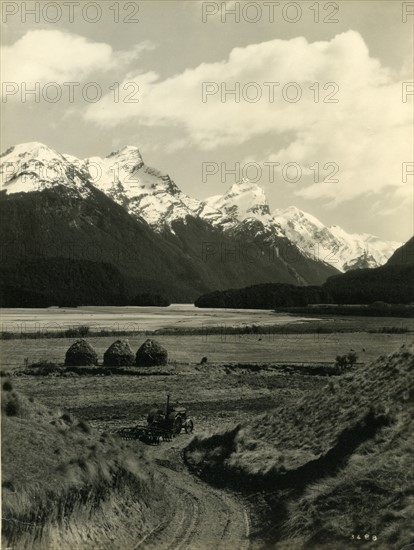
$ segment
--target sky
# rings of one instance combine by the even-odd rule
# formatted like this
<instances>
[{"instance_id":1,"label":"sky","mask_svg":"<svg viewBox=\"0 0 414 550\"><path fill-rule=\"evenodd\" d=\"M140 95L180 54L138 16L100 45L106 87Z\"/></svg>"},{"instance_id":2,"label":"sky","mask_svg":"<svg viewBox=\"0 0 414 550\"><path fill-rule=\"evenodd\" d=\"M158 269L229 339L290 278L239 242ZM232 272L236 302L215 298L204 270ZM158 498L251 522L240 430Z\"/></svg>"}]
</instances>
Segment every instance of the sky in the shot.
<instances>
[{"instance_id":1,"label":"sky","mask_svg":"<svg viewBox=\"0 0 414 550\"><path fill-rule=\"evenodd\" d=\"M39 141L56 150L79 157L104 156L126 145L138 146L146 164L168 173L185 193L200 199L223 193L235 182L247 178L264 188L271 210L294 205L316 216L326 225L338 225L353 233L371 233L390 240L407 241L413 233L413 3L390 0L270 2L204 2L196 0L99 1L101 2L2 2L2 108L1 151L17 143Z\"/></svg>"}]
</instances>

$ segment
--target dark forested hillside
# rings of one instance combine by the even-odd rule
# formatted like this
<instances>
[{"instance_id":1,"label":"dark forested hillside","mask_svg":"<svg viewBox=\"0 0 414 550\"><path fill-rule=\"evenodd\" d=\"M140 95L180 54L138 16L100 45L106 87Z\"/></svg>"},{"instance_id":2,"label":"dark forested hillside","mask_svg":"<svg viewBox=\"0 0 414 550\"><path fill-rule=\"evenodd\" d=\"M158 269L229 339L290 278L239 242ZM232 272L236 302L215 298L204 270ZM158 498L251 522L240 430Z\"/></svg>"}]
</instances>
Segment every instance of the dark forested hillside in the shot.
<instances>
[{"instance_id":1,"label":"dark forested hillside","mask_svg":"<svg viewBox=\"0 0 414 550\"><path fill-rule=\"evenodd\" d=\"M399 265L403 266L414 265L414 236L404 244L404 245L397 249L387 262L386 265Z\"/></svg>"},{"instance_id":2,"label":"dark forested hillside","mask_svg":"<svg viewBox=\"0 0 414 550\"><path fill-rule=\"evenodd\" d=\"M369 304L379 301L395 304L408 304L414 302L414 264L403 260L408 254L404 247L410 246L411 240L398 250L386 265L378 268L355 270L331 277L321 286L314 286L300 287L292 285L280 284L255 285L244 288L218 291L201 296L196 300L195 305L199 307L218 307L272 309L276 307L290 307L305 306L309 304Z\"/></svg>"},{"instance_id":3,"label":"dark forested hillside","mask_svg":"<svg viewBox=\"0 0 414 550\"><path fill-rule=\"evenodd\" d=\"M322 288L331 296L334 303L343 304L349 303L354 304L368 304L377 301L383 301L389 303L410 303L414 301L414 266L404 265L387 265L373 269L367 269L351 271L341 275L329 278Z\"/></svg>"},{"instance_id":4,"label":"dark forested hillside","mask_svg":"<svg viewBox=\"0 0 414 550\"><path fill-rule=\"evenodd\" d=\"M33 305L61 303L65 285L57 274L62 269L63 263L56 263L57 258L75 261L73 269L64 269L63 277L73 276L71 298L81 305L128 302L139 294L154 294L162 296L164 302L192 302L198 296L215 288L224 289L232 285L240 286L275 281L299 284L323 281L337 270L320 262L309 261L296 250L285 257L270 257L264 250L264 244L254 244L255 259L234 251L242 250L241 244L246 242L247 235L228 235L199 219L191 218L173 224L174 232L157 233L145 221L133 218L118 204L86 182L87 195L81 196L64 186L56 185L51 189L28 193L1 194L0 200L1 288L3 303ZM114 291L110 292L111 284L102 284L103 274L109 270L110 265L112 270L108 280L114 284ZM43 280L48 282L47 288L43 288ZM89 281L80 281L84 275Z\"/></svg>"},{"instance_id":5,"label":"dark forested hillside","mask_svg":"<svg viewBox=\"0 0 414 550\"><path fill-rule=\"evenodd\" d=\"M127 305L128 301L125 281L119 270L110 264L85 260L76 260L64 258L47 258L43 259L23 261L13 267L3 268L0 272L0 307L48 307L54 305L64 306L91 305Z\"/></svg>"},{"instance_id":6,"label":"dark forested hillside","mask_svg":"<svg viewBox=\"0 0 414 550\"><path fill-rule=\"evenodd\" d=\"M330 297L322 287L309 286L305 287L283 284L269 284L254 285L239 289L231 289L223 291L218 291L201 296L196 300L195 305L199 307L236 308L257 309L272 309L276 307L280 307L305 306L309 303L329 303Z\"/></svg>"},{"instance_id":7,"label":"dark forested hillside","mask_svg":"<svg viewBox=\"0 0 414 550\"><path fill-rule=\"evenodd\" d=\"M121 273L126 294L131 297L141 292L151 291L163 294L167 291L176 301L198 293L196 288L191 286L191 278L185 276L185 262L179 249L167 244L149 228L148 224L133 219L118 205L99 191L91 187L89 197L79 197L63 186L38 192L2 196L0 202L1 261L2 269L20 270L21 262L61 258L74 261L77 267L82 263L110 264L114 271ZM38 293L37 283L32 277L25 290ZM92 278L89 283L90 287L94 287L93 270L88 273ZM75 278L72 285L76 285L79 281ZM43 269L46 264L42 263L39 269ZM100 284L99 276L95 284Z\"/></svg>"}]
</instances>

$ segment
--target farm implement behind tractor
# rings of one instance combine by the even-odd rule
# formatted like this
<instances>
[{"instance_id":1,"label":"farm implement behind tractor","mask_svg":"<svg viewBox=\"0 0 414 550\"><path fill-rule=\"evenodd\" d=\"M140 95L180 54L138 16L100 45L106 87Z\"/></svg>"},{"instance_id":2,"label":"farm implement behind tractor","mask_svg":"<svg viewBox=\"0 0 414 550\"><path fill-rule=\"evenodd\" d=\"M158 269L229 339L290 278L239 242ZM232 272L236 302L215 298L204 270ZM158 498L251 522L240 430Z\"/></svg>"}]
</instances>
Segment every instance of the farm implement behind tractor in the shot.
<instances>
[{"instance_id":1,"label":"farm implement behind tractor","mask_svg":"<svg viewBox=\"0 0 414 550\"><path fill-rule=\"evenodd\" d=\"M130 428L121 428L116 432L122 439L129 440L137 439L145 442L149 444L159 445L161 441L170 441L184 429L187 434L192 433L194 425L192 419L188 418L186 409L181 407L174 407L170 405L170 397L168 394L166 407L165 411L158 409L151 410L147 417L147 425L140 424Z\"/></svg>"}]
</instances>

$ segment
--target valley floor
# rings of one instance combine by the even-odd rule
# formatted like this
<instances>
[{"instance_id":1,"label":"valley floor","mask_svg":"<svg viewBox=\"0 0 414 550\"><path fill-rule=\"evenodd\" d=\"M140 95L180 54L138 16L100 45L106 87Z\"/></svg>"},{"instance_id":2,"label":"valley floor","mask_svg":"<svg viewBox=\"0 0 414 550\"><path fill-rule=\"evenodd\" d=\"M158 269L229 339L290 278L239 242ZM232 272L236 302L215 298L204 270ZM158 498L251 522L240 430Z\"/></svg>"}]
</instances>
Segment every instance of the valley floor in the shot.
<instances>
[{"instance_id":1,"label":"valley floor","mask_svg":"<svg viewBox=\"0 0 414 550\"><path fill-rule=\"evenodd\" d=\"M260 334L205 334L183 335L151 335L168 350L170 362L198 364L205 355L210 363L237 362L243 363L250 362L258 363L265 362L334 362L336 355L345 353L352 349L356 351L361 362L371 361L379 355L388 353L394 349L413 340L414 330L413 320L406 319L404 323L395 322L389 326L411 331L402 333L360 332L345 332L319 333L315 332L277 333L271 331ZM26 358L29 365L42 359L59 363L64 363L65 353L77 338L36 338L32 339L5 340L1 341L1 368L7 371L11 369L24 367ZM101 362L106 349L120 336L91 337L86 338L95 349ZM127 337L134 353L138 349L148 336L141 334ZM372 330L380 330L388 324L385 322Z\"/></svg>"},{"instance_id":2,"label":"valley floor","mask_svg":"<svg viewBox=\"0 0 414 550\"><path fill-rule=\"evenodd\" d=\"M100 432L113 432L122 427L130 427L145 421L148 411L155 406L163 407L168 393L172 400L187 408L194 421L196 435L214 433L248 421L256 414L268 411L282 404L288 406L305 396L311 396L331 380L325 376L285 373L275 370L250 370L242 367L230 368L224 363L273 362L333 362L336 354L356 349L360 362L356 368L361 369L378 355L390 353L412 339L412 334L335 333L331 334L312 334L274 335L268 338L255 335L226 335L213 335L206 339L201 336L160 336L156 338L169 349L171 360L176 361L175 374L147 376L12 376L13 386L26 396L34 396L48 407L59 407L85 420ZM146 446L140 442L131 442L132 448L144 449L155 463L157 474L166 488L165 498L170 500L164 515L154 519L153 529L142 538L136 537L133 547L125 538L126 548L209 550L215 548L230 550L264 547L261 536L260 513L256 514L258 500L256 496L240 499L233 493L207 485L188 471L181 458L181 452L192 437L183 433L172 442L162 442L160 446ZM8 371L22 366L25 358L63 361L65 352L74 339L7 340L2 342L2 369ZM100 356L115 339L115 337L88 338ZM129 338L134 351L142 342L142 337ZM207 365L199 366L198 362L203 355L210 357ZM90 539L90 548L109 548L98 544ZM133 515L125 519L124 526L134 521ZM99 537L105 533L98 524Z\"/></svg>"}]
</instances>

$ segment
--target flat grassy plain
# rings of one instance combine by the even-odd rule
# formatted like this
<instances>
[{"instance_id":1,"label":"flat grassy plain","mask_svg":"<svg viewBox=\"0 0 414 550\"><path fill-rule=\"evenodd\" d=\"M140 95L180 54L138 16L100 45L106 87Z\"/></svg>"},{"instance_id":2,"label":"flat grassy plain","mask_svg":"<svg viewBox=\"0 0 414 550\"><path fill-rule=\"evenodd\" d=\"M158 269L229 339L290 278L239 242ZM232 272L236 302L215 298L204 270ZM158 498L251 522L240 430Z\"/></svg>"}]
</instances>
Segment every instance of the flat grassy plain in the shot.
<instances>
[{"instance_id":1,"label":"flat grassy plain","mask_svg":"<svg viewBox=\"0 0 414 550\"><path fill-rule=\"evenodd\" d=\"M365 362L375 358L413 340L413 333L394 334L370 333L363 332L351 333L334 332L330 334L316 333L276 334L222 334L200 335L158 335L154 336L169 352L170 361L180 363L199 363L202 357L206 356L209 362L300 362L333 361L337 354L342 354L353 348L359 355L359 361ZM6 370L23 366L26 358L29 364L43 359L63 363L67 349L77 338L35 339L3 340L1 344L1 369ZM108 337L92 337L86 338L97 352L100 362L107 348L117 339L113 336ZM132 349L135 353L148 336L141 335L128 337Z\"/></svg>"},{"instance_id":2,"label":"flat grassy plain","mask_svg":"<svg viewBox=\"0 0 414 550\"><path fill-rule=\"evenodd\" d=\"M309 332L310 325L306 322L298 326L298 333L273 333L271 329L263 334L185 334L130 335L129 341L134 353L147 337L154 337L169 351L170 365L163 371L159 369L143 368L143 373L152 375L79 375L71 373L61 376L13 376L13 370L23 368L27 358L28 364L41 360L63 363L66 351L76 338L22 338L1 341L1 370L10 375L14 389L28 397L33 396L43 405L72 413L100 432L112 432L121 427L130 427L146 421L147 412L155 406L163 407L168 393L173 401L187 408L195 426L195 435L200 437L248 423L257 415L267 414L280 407L294 411L299 401L313 401L331 385L342 384L342 376L331 377L270 369L250 369L242 365L262 363L276 364L334 362L335 356L353 349L359 354L357 368L363 380L363 371L378 356L388 354L413 341L413 332L400 333L381 333L382 328L407 327L409 319L341 319L337 321L327 318L324 322L325 326L345 328L350 331L329 333ZM97 351L100 363L107 348L116 340L116 336L95 336L86 338ZM182 449L191 441L191 436L183 434L173 442L178 449ZM168 443L162 443L161 447L152 447L147 450L156 458ZM203 356L209 357L206 365L198 365ZM138 449L143 444L132 442ZM301 331L300 326L306 327L307 332Z\"/></svg>"},{"instance_id":3,"label":"flat grassy plain","mask_svg":"<svg viewBox=\"0 0 414 550\"><path fill-rule=\"evenodd\" d=\"M115 427L145 419L146 412L155 404L163 404L167 393L190 409L196 417L197 426L201 431L222 426L223 422L236 423L245 415L268 410L285 400L291 401L327 382L324 376L287 375L276 371L247 372L242 369L230 371L221 365L228 363L295 363L334 362L336 356L354 349L358 355L359 368L380 356L390 353L413 340L413 332L394 334L374 332L388 327L407 327L412 320L393 318L326 318L322 320L324 326L339 332L325 333L299 332L309 329L311 321L293 325L299 333L285 334L273 332L271 328L263 334L158 334L153 336L168 350L174 374L170 376L83 376L79 377L29 376L13 377L15 387L28 395L35 395L48 406L60 406L104 429ZM43 338L2 340L1 345L1 370L6 373L24 367L25 361L29 364L42 360L63 363L66 351L76 338ZM115 336L94 337L86 338L97 352L101 363L105 350L116 340ZM128 337L132 349L134 353L148 336L142 334ZM208 364L197 367L202 357L208 357ZM292 322L288 321L286 327L292 331Z\"/></svg>"},{"instance_id":4,"label":"flat grassy plain","mask_svg":"<svg viewBox=\"0 0 414 550\"><path fill-rule=\"evenodd\" d=\"M197 308L192 304L173 304L168 307L135 307L95 306L72 308L3 308L1 314L1 331L26 332L62 330L79 325L89 325L91 330L114 329L121 331L132 331L155 330L170 327L177 329L192 329L205 326L224 325L228 326L250 324L284 324L288 322L303 319L303 315L292 315L285 313L276 314L271 310L255 310L220 308Z\"/></svg>"},{"instance_id":5,"label":"flat grassy plain","mask_svg":"<svg viewBox=\"0 0 414 550\"><path fill-rule=\"evenodd\" d=\"M196 422L197 429L203 431L223 426L223 422L234 425L247 415L268 410L283 402L291 402L327 383L327 377L264 371L254 372L243 369L226 369L225 363L245 363L334 362L335 355L345 353L352 348L358 352L360 368L380 355L386 355L412 340L412 334L336 333L332 334L249 335L173 336L160 336L156 338L168 349L173 368L173 375L133 376L75 376L65 377L43 376L13 376L14 386L27 395L34 395L48 406L59 406L103 429L114 428L145 420L147 411L155 405L162 405L168 393L183 405L188 407ZM42 339L36 340L8 340L2 342L2 369L7 372L23 366L26 357L30 363L41 359L63 362L65 354L73 339ZM114 337L88 338L101 360L105 350L114 341ZM134 351L143 343L143 336L128 339ZM207 365L197 366L203 356L208 356Z\"/></svg>"},{"instance_id":6,"label":"flat grassy plain","mask_svg":"<svg viewBox=\"0 0 414 550\"><path fill-rule=\"evenodd\" d=\"M327 383L327 378L320 376L305 376L298 374L287 375L275 372L249 372L244 369L231 370L219 365L207 367L189 366L177 366L174 375L135 376L114 376L34 377L28 376L12 377L13 386L26 395L35 395L39 401L49 407L59 407L87 421L93 426L104 431L112 431L121 427L129 427L141 422L145 423L148 411L155 406L164 407L167 394L171 395L172 401L186 407L194 421L196 433L209 432L220 428L233 426L252 414L266 411L275 407L281 402L294 402L298 397ZM189 438L183 434L182 439Z\"/></svg>"}]
</instances>

